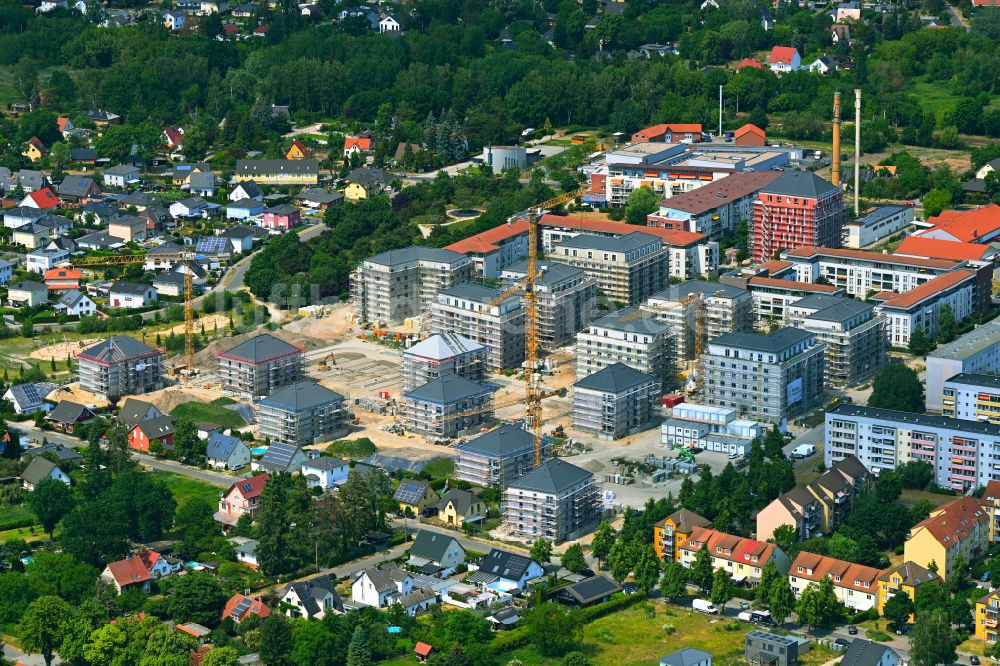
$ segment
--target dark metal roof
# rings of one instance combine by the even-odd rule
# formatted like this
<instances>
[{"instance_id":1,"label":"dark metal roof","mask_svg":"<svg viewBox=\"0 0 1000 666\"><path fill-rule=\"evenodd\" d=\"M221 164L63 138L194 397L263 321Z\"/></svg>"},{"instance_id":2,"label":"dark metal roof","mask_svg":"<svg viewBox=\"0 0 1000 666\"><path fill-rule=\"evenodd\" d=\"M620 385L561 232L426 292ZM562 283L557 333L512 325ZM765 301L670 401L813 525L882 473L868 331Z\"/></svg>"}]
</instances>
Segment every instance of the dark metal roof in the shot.
<instances>
[{"instance_id":1,"label":"dark metal roof","mask_svg":"<svg viewBox=\"0 0 1000 666\"><path fill-rule=\"evenodd\" d=\"M557 458L550 458L530 472L510 484L510 488L559 495L569 488L580 483L593 480L593 473Z\"/></svg>"},{"instance_id":2,"label":"dark metal roof","mask_svg":"<svg viewBox=\"0 0 1000 666\"><path fill-rule=\"evenodd\" d=\"M667 332L669 327L665 324L656 320L655 316L651 313L647 316L637 317L623 321L623 318L636 312L638 308L633 305L591 322L591 326L647 335L659 335Z\"/></svg>"},{"instance_id":3,"label":"dark metal roof","mask_svg":"<svg viewBox=\"0 0 1000 666\"><path fill-rule=\"evenodd\" d=\"M656 384L657 382L653 377L619 362L604 368L583 378L575 383L574 387L607 393L618 394L647 383Z\"/></svg>"},{"instance_id":4,"label":"dark metal roof","mask_svg":"<svg viewBox=\"0 0 1000 666\"><path fill-rule=\"evenodd\" d=\"M637 231L617 238L590 234L580 234L560 241L559 245L571 248L589 249L612 252L629 252L653 243L662 245L661 239L649 234Z\"/></svg>"},{"instance_id":5,"label":"dark metal roof","mask_svg":"<svg viewBox=\"0 0 1000 666\"><path fill-rule=\"evenodd\" d=\"M426 530L420 530L417 534L409 550L409 555L429 560L433 562L440 563L447 551L453 543L458 543L454 537L433 532Z\"/></svg>"},{"instance_id":6,"label":"dark metal roof","mask_svg":"<svg viewBox=\"0 0 1000 666\"><path fill-rule=\"evenodd\" d=\"M1000 425L977 421L960 419L869 407L842 403L827 411L827 417L840 415L862 417L877 420L882 425L892 427L896 422L910 425L943 428L958 432L969 432L996 437L1000 437Z\"/></svg>"},{"instance_id":7,"label":"dark metal roof","mask_svg":"<svg viewBox=\"0 0 1000 666\"><path fill-rule=\"evenodd\" d=\"M473 397L492 394L493 389L454 374L441 376L404 394L403 398L440 404L449 404Z\"/></svg>"},{"instance_id":8,"label":"dark metal roof","mask_svg":"<svg viewBox=\"0 0 1000 666\"><path fill-rule=\"evenodd\" d=\"M485 433L476 438L458 445L454 448L461 452L466 452L500 458L512 456L533 450L534 442L533 435L515 425L504 425L498 428Z\"/></svg>"},{"instance_id":9,"label":"dark metal roof","mask_svg":"<svg viewBox=\"0 0 1000 666\"><path fill-rule=\"evenodd\" d=\"M596 575L582 580L563 589L563 591L573 597L579 604L584 605L597 601L622 590L621 586L611 579L604 575Z\"/></svg>"},{"instance_id":10,"label":"dark metal roof","mask_svg":"<svg viewBox=\"0 0 1000 666\"><path fill-rule=\"evenodd\" d=\"M256 336L223 352L219 356L223 358L260 363L269 361L288 356L302 353L301 349L272 335L266 333Z\"/></svg>"},{"instance_id":11,"label":"dark metal roof","mask_svg":"<svg viewBox=\"0 0 1000 666\"><path fill-rule=\"evenodd\" d=\"M414 246L397 250L392 250L375 255L366 259L366 263L371 263L390 267L422 260L446 263L453 263L467 259L465 255L452 251L439 248L432 248L420 246Z\"/></svg>"},{"instance_id":12,"label":"dark metal roof","mask_svg":"<svg viewBox=\"0 0 1000 666\"><path fill-rule=\"evenodd\" d=\"M344 396L321 385L314 381L304 380L278 390L260 402L259 404L295 412L299 412L330 403L344 400Z\"/></svg>"},{"instance_id":13,"label":"dark metal roof","mask_svg":"<svg viewBox=\"0 0 1000 666\"><path fill-rule=\"evenodd\" d=\"M810 172L796 171L788 171L760 190L764 194L772 194L813 199L819 199L839 189L828 181Z\"/></svg>"},{"instance_id":14,"label":"dark metal roof","mask_svg":"<svg viewBox=\"0 0 1000 666\"><path fill-rule=\"evenodd\" d=\"M652 296L651 299L676 301L699 292L707 297L712 297L733 299L748 293L748 290L727 284L700 280L689 280L683 283L672 285Z\"/></svg>"},{"instance_id":15,"label":"dark metal roof","mask_svg":"<svg viewBox=\"0 0 1000 666\"><path fill-rule=\"evenodd\" d=\"M749 332L737 332L726 334L715 339L710 343L730 347L734 347L769 353L779 353L794 345L814 337L811 333L798 329L786 327L768 334Z\"/></svg>"},{"instance_id":16,"label":"dark metal roof","mask_svg":"<svg viewBox=\"0 0 1000 666\"><path fill-rule=\"evenodd\" d=\"M1000 376L971 373L960 373L945 380L945 384L952 383L964 385L978 386L996 388L1000 388Z\"/></svg>"}]
</instances>

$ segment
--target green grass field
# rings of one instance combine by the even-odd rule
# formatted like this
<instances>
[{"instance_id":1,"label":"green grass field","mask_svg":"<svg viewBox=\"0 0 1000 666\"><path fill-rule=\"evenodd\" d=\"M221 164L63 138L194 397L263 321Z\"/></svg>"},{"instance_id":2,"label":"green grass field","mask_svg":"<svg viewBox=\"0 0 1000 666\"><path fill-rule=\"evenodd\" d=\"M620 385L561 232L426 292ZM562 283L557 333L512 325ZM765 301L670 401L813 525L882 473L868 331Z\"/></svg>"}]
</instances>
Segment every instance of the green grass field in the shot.
<instances>
[{"instance_id":1,"label":"green grass field","mask_svg":"<svg viewBox=\"0 0 1000 666\"><path fill-rule=\"evenodd\" d=\"M213 506L217 504L221 488L215 485L167 472L157 471L152 473L164 481L170 489L179 507L194 499L203 499Z\"/></svg>"},{"instance_id":2,"label":"green grass field","mask_svg":"<svg viewBox=\"0 0 1000 666\"><path fill-rule=\"evenodd\" d=\"M196 423L206 422L216 424L226 428L241 428L247 424L237 412L227 409L218 400L208 404L193 402L181 403L170 412L171 416L187 419Z\"/></svg>"}]
</instances>

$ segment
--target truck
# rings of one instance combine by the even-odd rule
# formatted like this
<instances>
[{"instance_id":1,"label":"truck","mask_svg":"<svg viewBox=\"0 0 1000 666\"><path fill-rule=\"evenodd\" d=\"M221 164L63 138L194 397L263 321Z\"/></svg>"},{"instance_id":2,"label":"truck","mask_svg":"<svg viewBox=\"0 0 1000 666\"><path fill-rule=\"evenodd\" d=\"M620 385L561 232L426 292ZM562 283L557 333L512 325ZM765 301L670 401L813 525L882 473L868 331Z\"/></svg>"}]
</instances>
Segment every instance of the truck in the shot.
<instances>
[{"instance_id":1,"label":"truck","mask_svg":"<svg viewBox=\"0 0 1000 666\"><path fill-rule=\"evenodd\" d=\"M772 626L775 624L772 616L770 612L765 610L757 610L751 612L751 620L754 624Z\"/></svg>"},{"instance_id":2,"label":"truck","mask_svg":"<svg viewBox=\"0 0 1000 666\"><path fill-rule=\"evenodd\" d=\"M719 609L708 600L700 599L695 599L692 604L693 609L706 614L719 614Z\"/></svg>"},{"instance_id":3,"label":"truck","mask_svg":"<svg viewBox=\"0 0 1000 666\"><path fill-rule=\"evenodd\" d=\"M815 453L816 449L815 445L809 444L803 444L796 447L791 453L791 457L796 459L805 458Z\"/></svg>"}]
</instances>

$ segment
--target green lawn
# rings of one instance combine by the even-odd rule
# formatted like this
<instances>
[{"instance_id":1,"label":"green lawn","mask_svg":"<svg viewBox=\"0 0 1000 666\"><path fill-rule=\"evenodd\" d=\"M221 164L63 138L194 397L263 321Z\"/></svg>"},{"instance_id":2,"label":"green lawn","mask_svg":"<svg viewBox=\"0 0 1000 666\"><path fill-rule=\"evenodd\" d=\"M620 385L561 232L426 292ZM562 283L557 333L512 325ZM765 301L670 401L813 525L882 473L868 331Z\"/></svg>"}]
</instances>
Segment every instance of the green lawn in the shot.
<instances>
[{"instance_id":1,"label":"green lawn","mask_svg":"<svg viewBox=\"0 0 1000 666\"><path fill-rule=\"evenodd\" d=\"M206 422L216 424L226 428L241 428L247 424L237 412L224 408L221 399L208 404L193 402L181 403L170 412L170 416L185 418L196 423Z\"/></svg>"},{"instance_id":2,"label":"green lawn","mask_svg":"<svg viewBox=\"0 0 1000 666\"><path fill-rule=\"evenodd\" d=\"M179 507L194 499L203 499L213 506L217 504L221 488L212 484L167 472L157 471L152 473L164 481L170 489Z\"/></svg>"},{"instance_id":3,"label":"green lawn","mask_svg":"<svg viewBox=\"0 0 1000 666\"><path fill-rule=\"evenodd\" d=\"M962 97L953 93L945 86L937 83L922 81L912 84L910 91L920 102L923 109L927 111L935 112L942 107L946 105L954 105ZM999 98L994 95L989 106L995 106Z\"/></svg>"}]
</instances>

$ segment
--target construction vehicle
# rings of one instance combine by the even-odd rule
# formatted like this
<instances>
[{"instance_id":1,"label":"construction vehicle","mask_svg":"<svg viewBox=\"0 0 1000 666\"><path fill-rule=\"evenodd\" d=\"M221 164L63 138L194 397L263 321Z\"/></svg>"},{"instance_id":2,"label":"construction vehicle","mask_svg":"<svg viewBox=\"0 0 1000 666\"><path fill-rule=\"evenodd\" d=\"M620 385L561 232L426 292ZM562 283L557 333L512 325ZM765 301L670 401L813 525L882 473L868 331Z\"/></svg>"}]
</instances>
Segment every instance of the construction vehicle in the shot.
<instances>
[{"instance_id":1,"label":"construction vehicle","mask_svg":"<svg viewBox=\"0 0 1000 666\"><path fill-rule=\"evenodd\" d=\"M678 452L678 459L690 463L695 463L695 455L691 451L679 444L675 444L673 448Z\"/></svg>"},{"instance_id":2,"label":"construction vehicle","mask_svg":"<svg viewBox=\"0 0 1000 666\"><path fill-rule=\"evenodd\" d=\"M180 252L159 254L155 255L155 262L182 262L187 269L184 273L184 325L185 347L185 374L189 377L194 376L194 368L193 357L194 353L193 296L193 270L192 263L204 257L193 252ZM74 268L91 268L111 266L121 266L139 263L145 263L147 259L146 255L113 255L108 257L91 258L72 262Z\"/></svg>"}]
</instances>

